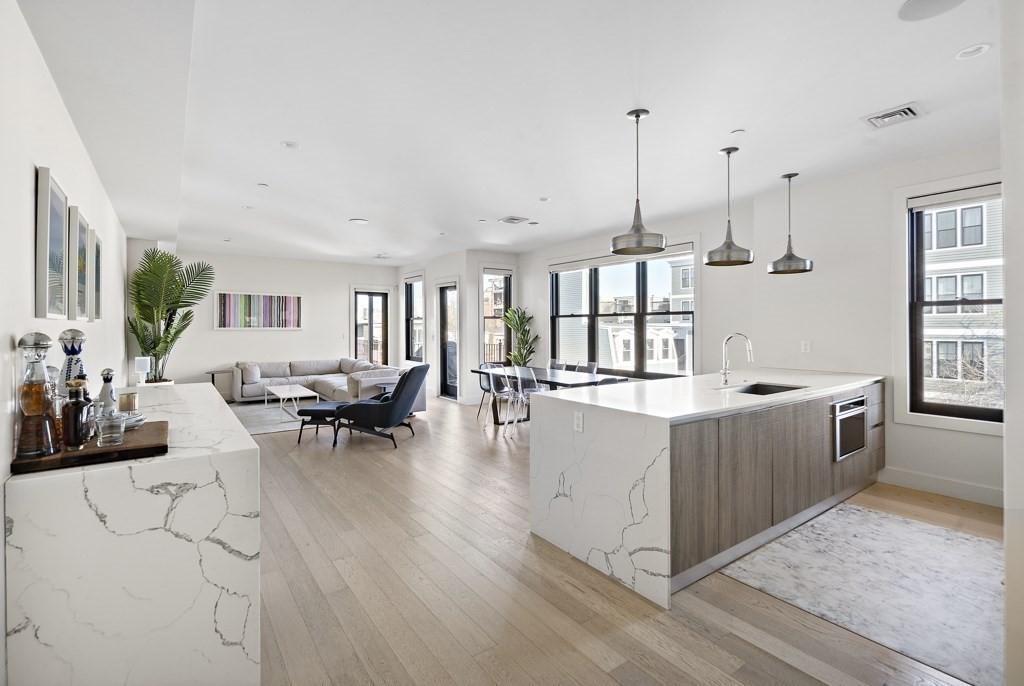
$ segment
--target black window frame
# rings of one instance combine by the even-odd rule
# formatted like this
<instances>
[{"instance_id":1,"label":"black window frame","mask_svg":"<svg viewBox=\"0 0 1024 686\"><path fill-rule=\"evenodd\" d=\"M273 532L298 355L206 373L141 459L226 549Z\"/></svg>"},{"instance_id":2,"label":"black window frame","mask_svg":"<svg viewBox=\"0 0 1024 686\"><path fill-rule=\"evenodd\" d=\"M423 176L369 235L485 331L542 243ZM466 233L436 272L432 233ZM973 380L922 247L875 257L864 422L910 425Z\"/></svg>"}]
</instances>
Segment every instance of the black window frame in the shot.
<instances>
[{"instance_id":1,"label":"black window frame","mask_svg":"<svg viewBox=\"0 0 1024 686\"><path fill-rule=\"evenodd\" d=\"M600 289L599 270L604 264L572 271L588 271L589 285L588 302L583 306L587 313L559 314L559 277L562 272L551 272L550 277L550 301L549 305L550 319L549 333L551 359L557 359L558 341L558 319L582 319L587 321L587 360L598 360L598 321L603 318L633 318L633 341L646 341L647 318L651 316L689 316L690 320L694 353L691 368L695 371L697 336L695 310L650 310L647 282L647 260L634 262L636 273L636 299L633 312L598 313L600 300ZM599 368L597 372L644 379L679 378L685 374L670 374L647 371L646 347L646 342L640 346L634 345L632 353L633 370ZM691 288L695 286L696 264L688 268L694 270L691 276ZM637 354L637 349L642 349L643 354ZM666 259L662 256L651 260Z\"/></svg>"},{"instance_id":2,"label":"black window frame","mask_svg":"<svg viewBox=\"0 0 1024 686\"><path fill-rule=\"evenodd\" d=\"M505 356L501 359L488 359L486 344L481 352L481 361L485 363L489 362L507 364L512 344L512 336L510 328L503 321L503 315L511 308L512 284L512 275L485 271L482 276L482 283L488 277L504 277L504 291L502 309L502 315L489 315L483 312L483 291L481 287L481 309L483 325L482 331L486 332L486 321L491 320L501 320L503 323Z\"/></svg>"},{"instance_id":3,"label":"black window frame","mask_svg":"<svg viewBox=\"0 0 1024 686\"><path fill-rule=\"evenodd\" d=\"M910 392L909 411L915 413L991 422L1002 423L1004 419L1004 409L931 402L925 400L924 353L924 316L931 309L949 305L949 301L929 300L925 298L926 259L923 210L908 210L909 347L908 376ZM961 306L1003 305L1003 298L959 299L954 302ZM935 378L942 378L939 373L939 345L940 341L936 340L932 356ZM960 347L958 344L956 364L959 375Z\"/></svg>"},{"instance_id":4,"label":"black window frame","mask_svg":"<svg viewBox=\"0 0 1024 686\"><path fill-rule=\"evenodd\" d=\"M405 282L405 360L413 362L423 362L423 354L417 356L413 354L414 347L413 332L413 323L417 320L424 322L424 338L425 336L425 317L414 317L415 312L413 298L414 285L420 285L420 295L425 311L425 303L423 285L423 279L415 279ZM421 352L424 346L421 346Z\"/></svg>"}]
</instances>

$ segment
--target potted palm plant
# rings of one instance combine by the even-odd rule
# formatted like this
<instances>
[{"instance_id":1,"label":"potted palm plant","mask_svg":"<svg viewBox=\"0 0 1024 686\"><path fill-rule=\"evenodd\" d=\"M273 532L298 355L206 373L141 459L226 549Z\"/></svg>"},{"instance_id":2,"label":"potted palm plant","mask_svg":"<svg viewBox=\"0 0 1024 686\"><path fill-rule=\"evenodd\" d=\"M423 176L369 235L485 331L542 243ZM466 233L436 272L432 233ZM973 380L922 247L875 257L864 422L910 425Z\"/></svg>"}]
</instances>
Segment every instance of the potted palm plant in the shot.
<instances>
[{"instance_id":1,"label":"potted palm plant","mask_svg":"<svg viewBox=\"0 0 1024 686\"><path fill-rule=\"evenodd\" d=\"M536 351L535 346L540 337L539 335L533 335L530 326L533 316L528 314L524 307L512 307L505 312L502 318L504 322L509 328L513 336L513 345L508 357L511 364L515 366L528 366Z\"/></svg>"},{"instance_id":2,"label":"potted palm plant","mask_svg":"<svg viewBox=\"0 0 1024 686\"><path fill-rule=\"evenodd\" d=\"M138 343L142 355L152 358L148 383L164 383L169 381L165 375L165 367L172 349L194 320L193 308L209 295L214 281L214 267L204 262L196 262L186 265L174 254L155 248L145 250L139 266L132 274L129 285L129 298L134 316L128 318L128 327Z\"/></svg>"}]
</instances>

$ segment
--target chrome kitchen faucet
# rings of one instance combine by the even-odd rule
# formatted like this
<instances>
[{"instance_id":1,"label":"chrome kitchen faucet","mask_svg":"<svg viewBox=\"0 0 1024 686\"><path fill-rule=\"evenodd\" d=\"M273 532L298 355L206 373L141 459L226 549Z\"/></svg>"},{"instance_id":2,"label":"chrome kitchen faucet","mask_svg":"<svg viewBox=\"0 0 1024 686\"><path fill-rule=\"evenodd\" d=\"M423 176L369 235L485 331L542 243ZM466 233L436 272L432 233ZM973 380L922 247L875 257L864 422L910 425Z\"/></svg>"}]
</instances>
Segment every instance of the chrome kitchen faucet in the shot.
<instances>
[{"instance_id":1,"label":"chrome kitchen faucet","mask_svg":"<svg viewBox=\"0 0 1024 686\"><path fill-rule=\"evenodd\" d=\"M722 387L727 386L730 369L730 364L728 356L728 344L732 338L737 336L741 337L745 340L748 362L753 362L753 358L752 343L747 335L740 333L732 333L724 338L722 345L722 361L723 366L720 372L722 379Z\"/></svg>"}]
</instances>

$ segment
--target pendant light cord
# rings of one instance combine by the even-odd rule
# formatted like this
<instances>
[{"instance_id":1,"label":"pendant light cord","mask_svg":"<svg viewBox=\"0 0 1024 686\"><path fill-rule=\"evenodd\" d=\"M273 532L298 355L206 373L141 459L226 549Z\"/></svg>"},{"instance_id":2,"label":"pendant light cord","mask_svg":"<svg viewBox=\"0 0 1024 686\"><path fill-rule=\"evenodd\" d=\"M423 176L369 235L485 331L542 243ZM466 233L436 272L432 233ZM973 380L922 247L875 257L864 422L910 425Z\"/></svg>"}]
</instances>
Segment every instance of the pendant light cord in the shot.
<instances>
[{"instance_id":1,"label":"pendant light cord","mask_svg":"<svg viewBox=\"0 0 1024 686\"><path fill-rule=\"evenodd\" d=\"M726 154L727 160L727 220L731 222L731 152Z\"/></svg>"},{"instance_id":2,"label":"pendant light cord","mask_svg":"<svg viewBox=\"0 0 1024 686\"><path fill-rule=\"evenodd\" d=\"M640 114L635 115L636 133L636 149L635 153L636 159L636 200L639 201L639 128Z\"/></svg>"},{"instance_id":3,"label":"pendant light cord","mask_svg":"<svg viewBox=\"0 0 1024 686\"><path fill-rule=\"evenodd\" d=\"M792 177L787 179L787 237L791 242L791 189Z\"/></svg>"}]
</instances>

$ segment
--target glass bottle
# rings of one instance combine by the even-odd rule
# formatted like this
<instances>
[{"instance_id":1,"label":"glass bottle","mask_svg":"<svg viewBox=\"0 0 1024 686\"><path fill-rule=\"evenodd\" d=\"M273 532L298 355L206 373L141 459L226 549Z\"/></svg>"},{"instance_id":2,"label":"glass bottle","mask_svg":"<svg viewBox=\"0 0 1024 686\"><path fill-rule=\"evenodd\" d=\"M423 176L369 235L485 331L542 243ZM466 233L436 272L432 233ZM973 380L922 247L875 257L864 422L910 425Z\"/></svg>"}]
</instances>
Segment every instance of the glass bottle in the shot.
<instances>
[{"instance_id":1,"label":"glass bottle","mask_svg":"<svg viewBox=\"0 0 1024 686\"><path fill-rule=\"evenodd\" d=\"M56 454L60 449L60 442L57 432L45 362L47 353L53 342L46 334L35 332L24 336L19 340L18 347L22 349L27 365L23 383L19 393L21 417L16 449L16 458L35 458Z\"/></svg>"},{"instance_id":2,"label":"glass bottle","mask_svg":"<svg viewBox=\"0 0 1024 686\"><path fill-rule=\"evenodd\" d=\"M88 427L87 440L91 440L95 435L96 431L95 418L97 408L93 402L89 392L88 379L86 373L81 373L76 376L74 380L80 382L76 387L80 387L83 392L83 399L89 404L87 416L87 423Z\"/></svg>"},{"instance_id":3,"label":"glass bottle","mask_svg":"<svg viewBox=\"0 0 1024 686\"><path fill-rule=\"evenodd\" d=\"M114 369L107 368L101 371L101 377L103 381L103 385L95 402L98 406L96 412L97 415L104 415L115 414L119 411L117 399L112 382L113 381Z\"/></svg>"},{"instance_id":4,"label":"glass bottle","mask_svg":"<svg viewBox=\"0 0 1024 686\"><path fill-rule=\"evenodd\" d=\"M64 395L67 391L67 382L85 373L84 365L81 357L86 339L85 333L77 329L68 329L61 332L58 338L59 343L66 356L64 365L58 380L58 391Z\"/></svg>"},{"instance_id":5,"label":"glass bottle","mask_svg":"<svg viewBox=\"0 0 1024 686\"><path fill-rule=\"evenodd\" d=\"M88 423L90 411L92 404L84 399L84 388L74 385L77 381L73 380L68 383L69 400L64 403L62 411L63 442L66 451L76 451L84 448L89 439L89 428Z\"/></svg>"}]
</instances>

